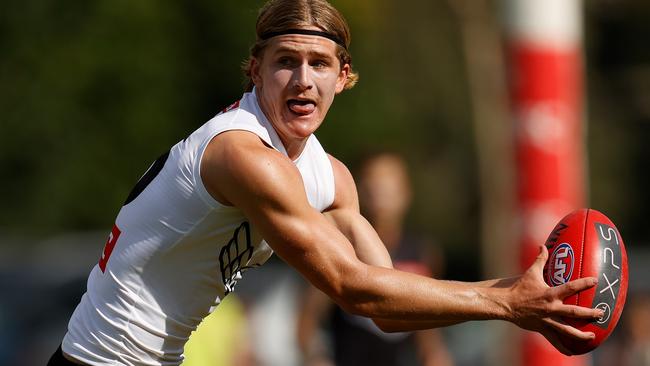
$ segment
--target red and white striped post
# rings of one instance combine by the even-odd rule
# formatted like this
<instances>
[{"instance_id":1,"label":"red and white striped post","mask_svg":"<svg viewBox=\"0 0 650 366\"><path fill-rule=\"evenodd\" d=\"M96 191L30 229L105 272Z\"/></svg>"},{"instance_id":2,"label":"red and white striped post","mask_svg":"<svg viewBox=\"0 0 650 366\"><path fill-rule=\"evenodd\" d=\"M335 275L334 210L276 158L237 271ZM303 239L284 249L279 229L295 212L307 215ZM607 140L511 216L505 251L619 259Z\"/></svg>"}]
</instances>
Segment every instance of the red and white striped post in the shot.
<instances>
[{"instance_id":1,"label":"red and white striped post","mask_svg":"<svg viewBox=\"0 0 650 366\"><path fill-rule=\"evenodd\" d=\"M556 222L569 212L584 205L585 197L583 118L582 7L582 0L503 0L505 14L506 44L512 112L514 118L516 157L518 216L520 220L521 269L525 269L531 264ZM521 364L528 366L565 365L575 366L588 364L588 357L564 357L538 334L526 332L522 340Z\"/></svg>"}]
</instances>

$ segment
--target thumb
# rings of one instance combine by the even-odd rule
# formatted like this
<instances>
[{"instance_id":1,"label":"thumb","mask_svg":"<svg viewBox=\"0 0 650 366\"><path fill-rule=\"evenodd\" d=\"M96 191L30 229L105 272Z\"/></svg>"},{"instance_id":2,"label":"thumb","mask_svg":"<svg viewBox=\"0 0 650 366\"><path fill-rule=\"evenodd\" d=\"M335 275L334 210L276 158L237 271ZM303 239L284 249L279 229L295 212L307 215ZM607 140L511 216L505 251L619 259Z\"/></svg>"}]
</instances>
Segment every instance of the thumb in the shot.
<instances>
[{"instance_id":1,"label":"thumb","mask_svg":"<svg viewBox=\"0 0 650 366\"><path fill-rule=\"evenodd\" d=\"M549 256L548 250L545 245L541 245L540 247L540 251L533 264L530 269L532 269L541 273L542 273Z\"/></svg>"}]
</instances>

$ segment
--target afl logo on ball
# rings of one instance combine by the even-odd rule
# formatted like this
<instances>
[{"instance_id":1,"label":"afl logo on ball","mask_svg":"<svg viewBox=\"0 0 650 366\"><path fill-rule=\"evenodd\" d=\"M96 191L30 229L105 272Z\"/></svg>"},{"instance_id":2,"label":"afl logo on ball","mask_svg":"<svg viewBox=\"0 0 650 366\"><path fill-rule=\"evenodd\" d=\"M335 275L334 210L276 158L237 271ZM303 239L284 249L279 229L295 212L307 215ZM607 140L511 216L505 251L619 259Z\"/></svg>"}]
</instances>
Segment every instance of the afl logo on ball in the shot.
<instances>
[{"instance_id":1,"label":"afl logo on ball","mask_svg":"<svg viewBox=\"0 0 650 366\"><path fill-rule=\"evenodd\" d=\"M548 262L549 266L547 274L548 283L554 286L558 286L567 283L571 278L574 266L574 252L571 246L567 243L563 243L558 245L551 255Z\"/></svg>"}]
</instances>

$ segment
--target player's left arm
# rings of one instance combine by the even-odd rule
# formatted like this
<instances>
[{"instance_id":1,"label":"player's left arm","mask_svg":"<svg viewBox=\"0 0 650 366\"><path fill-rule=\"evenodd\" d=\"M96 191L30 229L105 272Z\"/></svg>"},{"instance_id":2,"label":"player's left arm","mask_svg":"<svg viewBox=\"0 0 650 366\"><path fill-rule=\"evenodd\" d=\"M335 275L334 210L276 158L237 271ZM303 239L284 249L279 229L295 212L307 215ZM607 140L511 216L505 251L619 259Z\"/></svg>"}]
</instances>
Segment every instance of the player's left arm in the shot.
<instances>
[{"instance_id":1,"label":"player's left arm","mask_svg":"<svg viewBox=\"0 0 650 366\"><path fill-rule=\"evenodd\" d=\"M335 184L335 196L333 204L324 212L325 217L329 219L338 229L342 233L346 236L353 246L357 257L363 262L371 265L389 268L393 268L392 262L390 256L378 235L371 225L360 213L359 201L355 183L352 176L346 166L341 162L330 155L329 157L333 169Z\"/></svg>"},{"instance_id":2,"label":"player's left arm","mask_svg":"<svg viewBox=\"0 0 650 366\"><path fill-rule=\"evenodd\" d=\"M361 215L359 205L358 196L354 179L345 165L334 157L329 156L334 173L335 185L335 198L333 203L324 213L325 217L329 219L348 239L352 244L356 255L359 260L369 265L393 269L393 265L387 249L370 223ZM434 320L422 321L408 321L374 318L373 320L379 328L387 332L396 332L420 330L452 325L460 322L457 321Z\"/></svg>"}]
</instances>

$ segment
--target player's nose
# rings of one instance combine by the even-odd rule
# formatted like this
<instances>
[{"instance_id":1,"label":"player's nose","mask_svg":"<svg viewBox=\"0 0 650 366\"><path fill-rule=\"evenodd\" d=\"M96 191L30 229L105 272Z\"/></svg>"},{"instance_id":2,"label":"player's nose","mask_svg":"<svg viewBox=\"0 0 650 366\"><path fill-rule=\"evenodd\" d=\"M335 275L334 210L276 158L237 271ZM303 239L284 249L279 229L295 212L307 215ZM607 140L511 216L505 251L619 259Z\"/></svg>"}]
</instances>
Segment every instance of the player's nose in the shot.
<instances>
[{"instance_id":1,"label":"player's nose","mask_svg":"<svg viewBox=\"0 0 650 366\"><path fill-rule=\"evenodd\" d=\"M313 79L311 78L310 69L309 65L305 62L303 63L294 70L293 78L294 86L300 91L312 89L313 85Z\"/></svg>"}]
</instances>

